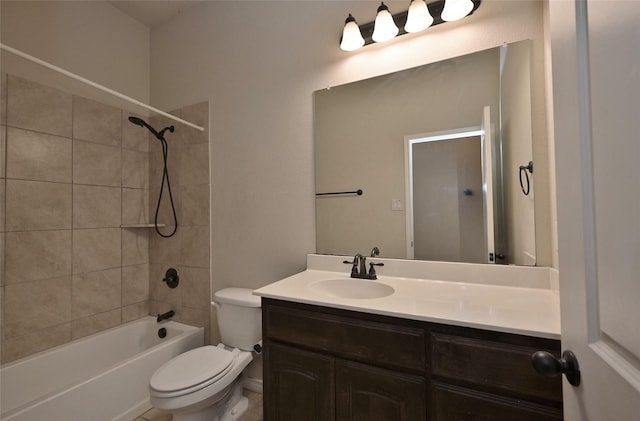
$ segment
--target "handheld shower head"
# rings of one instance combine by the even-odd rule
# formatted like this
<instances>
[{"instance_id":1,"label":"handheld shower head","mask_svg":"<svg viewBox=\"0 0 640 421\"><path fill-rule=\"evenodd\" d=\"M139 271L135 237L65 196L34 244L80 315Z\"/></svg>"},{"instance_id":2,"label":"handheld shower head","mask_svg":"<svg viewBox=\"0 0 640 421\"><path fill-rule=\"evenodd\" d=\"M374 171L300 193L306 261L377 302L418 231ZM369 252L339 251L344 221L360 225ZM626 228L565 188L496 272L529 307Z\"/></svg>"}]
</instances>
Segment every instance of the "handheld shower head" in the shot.
<instances>
[{"instance_id":1,"label":"handheld shower head","mask_svg":"<svg viewBox=\"0 0 640 421\"><path fill-rule=\"evenodd\" d=\"M138 125L142 127L146 127L156 138L160 140L164 140L164 134L168 129L172 133L175 131L174 126L170 126L163 129L159 132L157 131L143 120L140 118L133 116L129 116L128 119L132 124Z\"/></svg>"},{"instance_id":2,"label":"handheld shower head","mask_svg":"<svg viewBox=\"0 0 640 421\"><path fill-rule=\"evenodd\" d=\"M131 123L138 125L142 127L146 126L146 123L141 119L137 117L131 116L129 116L128 119Z\"/></svg>"},{"instance_id":3,"label":"handheld shower head","mask_svg":"<svg viewBox=\"0 0 640 421\"><path fill-rule=\"evenodd\" d=\"M175 130L174 126L169 126L158 132L141 118L129 115L128 120L132 123L141 127L146 127L160 142L162 146L163 169L162 182L160 186L159 194L156 209L154 224L156 232L162 237L170 237L175 234L178 226L178 222L176 214L175 207L172 195L167 166L168 146L166 139L164 139L164 134L168 129L172 134ZM173 230L170 234L165 234L160 231L158 227L158 216L164 188L165 182L166 181L174 221Z\"/></svg>"}]
</instances>

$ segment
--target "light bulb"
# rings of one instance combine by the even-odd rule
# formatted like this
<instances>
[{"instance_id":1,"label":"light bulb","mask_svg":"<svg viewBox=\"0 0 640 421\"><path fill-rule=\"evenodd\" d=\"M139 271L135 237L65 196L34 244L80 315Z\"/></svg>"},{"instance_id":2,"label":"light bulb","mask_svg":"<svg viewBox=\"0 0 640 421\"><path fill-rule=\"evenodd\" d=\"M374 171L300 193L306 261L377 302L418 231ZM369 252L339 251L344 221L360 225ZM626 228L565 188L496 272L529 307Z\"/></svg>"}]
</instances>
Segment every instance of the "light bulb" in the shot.
<instances>
[{"instance_id":1,"label":"light bulb","mask_svg":"<svg viewBox=\"0 0 640 421\"><path fill-rule=\"evenodd\" d=\"M387 6L382 3L378 8L378 12L375 20L374 29L372 36L373 41L378 42L383 42L394 38L398 34L399 30L394 21L392 15L391 15Z\"/></svg>"},{"instance_id":2,"label":"light bulb","mask_svg":"<svg viewBox=\"0 0 640 421\"><path fill-rule=\"evenodd\" d=\"M340 48L345 51L352 51L356 50L360 48L365 44L365 40L362 36L360 29L354 17L350 13L346 20L340 45Z\"/></svg>"},{"instance_id":3,"label":"light bulb","mask_svg":"<svg viewBox=\"0 0 640 421\"><path fill-rule=\"evenodd\" d=\"M442 12L441 17L443 21L449 21L449 22L458 20L468 15L472 10L474 6L473 2L470 0L445 0L444 8Z\"/></svg>"},{"instance_id":4,"label":"light bulb","mask_svg":"<svg viewBox=\"0 0 640 421\"><path fill-rule=\"evenodd\" d=\"M408 11L407 20L404 28L406 32L411 33L419 32L429 27L433 23L433 19L424 0L412 0Z\"/></svg>"}]
</instances>

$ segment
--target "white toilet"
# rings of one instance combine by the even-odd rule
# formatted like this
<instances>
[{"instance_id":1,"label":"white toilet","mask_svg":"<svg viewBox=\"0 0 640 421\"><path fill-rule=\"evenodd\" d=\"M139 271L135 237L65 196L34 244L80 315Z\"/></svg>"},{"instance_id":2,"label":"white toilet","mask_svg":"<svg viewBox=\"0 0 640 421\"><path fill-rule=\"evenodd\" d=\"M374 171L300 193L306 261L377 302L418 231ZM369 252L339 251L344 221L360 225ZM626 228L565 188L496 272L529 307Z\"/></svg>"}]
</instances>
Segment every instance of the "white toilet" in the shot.
<instances>
[{"instance_id":1,"label":"white toilet","mask_svg":"<svg viewBox=\"0 0 640 421\"><path fill-rule=\"evenodd\" d=\"M261 344L261 304L260 297L252 295L252 290L241 288L226 288L215 293L213 305L217 308L217 317L222 343L216 346L206 346L194 349L179 355L162 365L150 379L150 400L153 407L173 414L173 421L237 421L248 409L248 400L243 394L243 371L252 360L254 347Z\"/></svg>"}]
</instances>

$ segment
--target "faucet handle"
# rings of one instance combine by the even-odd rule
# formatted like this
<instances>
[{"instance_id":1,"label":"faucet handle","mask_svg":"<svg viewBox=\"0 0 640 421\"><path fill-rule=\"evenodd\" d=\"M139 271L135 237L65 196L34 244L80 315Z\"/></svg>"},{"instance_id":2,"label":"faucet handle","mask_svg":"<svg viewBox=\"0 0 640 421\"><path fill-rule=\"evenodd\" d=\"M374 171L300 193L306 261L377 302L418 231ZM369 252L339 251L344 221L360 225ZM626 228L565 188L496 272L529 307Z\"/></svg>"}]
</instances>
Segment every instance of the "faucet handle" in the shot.
<instances>
[{"instance_id":1,"label":"faucet handle","mask_svg":"<svg viewBox=\"0 0 640 421\"><path fill-rule=\"evenodd\" d=\"M353 261L344 260L343 263L346 264L352 265L351 274L356 274L358 273L358 269L359 255L356 255Z\"/></svg>"},{"instance_id":2,"label":"faucet handle","mask_svg":"<svg viewBox=\"0 0 640 421\"><path fill-rule=\"evenodd\" d=\"M370 262L370 268L368 274L372 276L375 276L376 274L376 270L375 272L374 266L384 266L384 263L378 263Z\"/></svg>"}]
</instances>

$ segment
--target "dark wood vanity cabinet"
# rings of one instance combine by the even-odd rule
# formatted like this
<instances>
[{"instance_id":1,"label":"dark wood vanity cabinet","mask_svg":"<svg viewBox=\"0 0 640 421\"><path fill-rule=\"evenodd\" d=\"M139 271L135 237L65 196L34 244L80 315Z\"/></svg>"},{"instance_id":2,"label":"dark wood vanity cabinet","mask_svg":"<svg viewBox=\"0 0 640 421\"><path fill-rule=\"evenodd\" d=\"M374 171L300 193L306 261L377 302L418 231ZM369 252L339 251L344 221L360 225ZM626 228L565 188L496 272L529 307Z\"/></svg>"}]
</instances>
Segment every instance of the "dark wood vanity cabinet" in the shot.
<instances>
[{"instance_id":1,"label":"dark wood vanity cabinet","mask_svg":"<svg viewBox=\"0 0 640 421\"><path fill-rule=\"evenodd\" d=\"M264 380L264 417L266 421L305 420L376 420L497 421L562 420L561 378L548 379L536 373L530 363L530 355L537 350L545 350L560 355L560 341L430 323L263 298Z\"/></svg>"}]
</instances>

